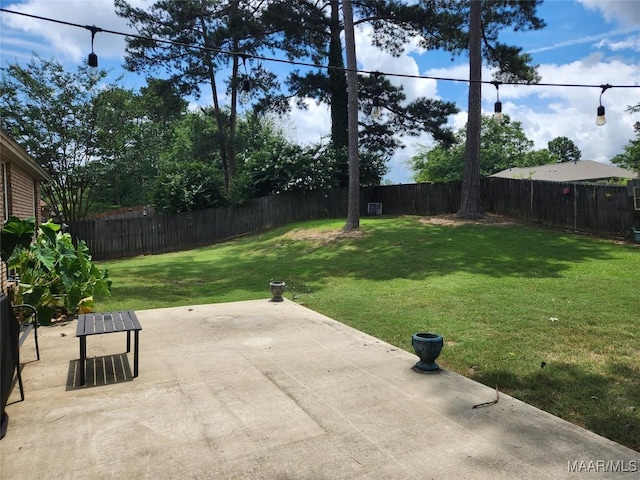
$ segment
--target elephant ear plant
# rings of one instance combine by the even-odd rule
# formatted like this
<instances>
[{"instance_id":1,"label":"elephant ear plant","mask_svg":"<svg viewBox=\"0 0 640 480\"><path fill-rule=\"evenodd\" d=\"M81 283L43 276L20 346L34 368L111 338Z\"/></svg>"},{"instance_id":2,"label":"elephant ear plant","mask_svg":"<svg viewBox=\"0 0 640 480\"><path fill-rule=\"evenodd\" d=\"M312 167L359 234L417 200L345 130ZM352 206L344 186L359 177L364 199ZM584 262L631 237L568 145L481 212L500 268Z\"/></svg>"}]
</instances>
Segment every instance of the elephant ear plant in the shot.
<instances>
[{"instance_id":1,"label":"elephant ear plant","mask_svg":"<svg viewBox=\"0 0 640 480\"><path fill-rule=\"evenodd\" d=\"M25 303L33 305L38 312L39 321L43 324L49 324L54 316L73 315L92 311L94 297L110 296L111 283L106 270L101 270L93 263L85 242L79 239L75 247L70 234L62 232L60 225L49 221L40 225L36 239L32 242L35 220L31 219L22 220L11 217L1 232L2 258L10 269L15 270L19 277L18 287L14 291L14 303Z\"/></svg>"}]
</instances>

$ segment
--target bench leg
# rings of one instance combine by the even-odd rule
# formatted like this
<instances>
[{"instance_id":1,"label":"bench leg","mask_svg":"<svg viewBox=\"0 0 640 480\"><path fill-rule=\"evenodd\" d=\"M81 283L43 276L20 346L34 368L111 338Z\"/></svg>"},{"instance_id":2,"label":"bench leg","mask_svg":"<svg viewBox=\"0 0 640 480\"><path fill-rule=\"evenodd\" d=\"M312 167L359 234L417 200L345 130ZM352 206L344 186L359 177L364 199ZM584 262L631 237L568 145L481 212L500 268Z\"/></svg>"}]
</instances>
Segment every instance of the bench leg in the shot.
<instances>
[{"instance_id":1,"label":"bench leg","mask_svg":"<svg viewBox=\"0 0 640 480\"><path fill-rule=\"evenodd\" d=\"M38 323L37 314L34 319L34 335L36 352L37 356L37 360L40 360L39 346L38 341Z\"/></svg>"},{"instance_id":2,"label":"bench leg","mask_svg":"<svg viewBox=\"0 0 640 480\"><path fill-rule=\"evenodd\" d=\"M129 330L127 330L127 337L126 352L129 353L130 351L130 335L131 331Z\"/></svg>"},{"instance_id":3,"label":"bench leg","mask_svg":"<svg viewBox=\"0 0 640 480\"><path fill-rule=\"evenodd\" d=\"M79 337L80 343L80 354L79 377L79 384L83 386L85 385L85 380L86 358L86 336Z\"/></svg>"},{"instance_id":4,"label":"bench leg","mask_svg":"<svg viewBox=\"0 0 640 480\"><path fill-rule=\"evenodd\" d=\"M24 401L25 398L21 374L22 367L19 361L19 355L18 355L16 368L17 370L17 381L19 385L19 389L21 401ZM14 381L15 383L15 378Z\"/></svg>"},{"instance_id":5,"label":"bench leg","mask_svg":"<svg viewBox=\"0 0 640 480\"><path fill-rule=\"evenodd\" d=\"M139 330L134 331L134 375L133 373L134 378L138 376L138 359L139 353L138 355L139 343ZM129 331L128 334L130 333Z\"/></svg>"}]
</instances>

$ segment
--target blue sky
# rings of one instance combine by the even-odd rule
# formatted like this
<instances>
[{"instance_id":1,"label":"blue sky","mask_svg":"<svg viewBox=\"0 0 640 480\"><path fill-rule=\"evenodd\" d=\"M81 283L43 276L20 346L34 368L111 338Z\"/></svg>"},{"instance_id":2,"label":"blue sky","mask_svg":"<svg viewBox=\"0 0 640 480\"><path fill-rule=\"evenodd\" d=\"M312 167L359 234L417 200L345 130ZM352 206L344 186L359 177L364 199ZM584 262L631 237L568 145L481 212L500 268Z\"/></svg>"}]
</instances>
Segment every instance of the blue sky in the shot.
<instances>
[{"instance_id":1,"label":"blue sky","mask_svg":"<svg viewBox=\"0 0 640 480\"><path fill-rule=\"evenodd\" d=\"M547 24L547 28L536 32L503 32L501 40L520 46L532 55L545 83L640 85L640 0L547 0L538 11ZM633 137L633 123L640 120L640 115L624 112L628 105L640 103L640 89L609 89L601 97L607 112L607 125L600 127L594 125L600 89L557 87L515 87L503 85L500 89L503 111L522 124L525 132L538 149L546 147L548 141L558 136L568 136L581 148L582 158L608 163ZM3 65L30 60L32 51L46 58L54 57L72 71L79 62L84 62L90 50L90 33L86 30L21 17L1 12L0 17L0 61ZM356 33L358 65L364 70L453 78L468 78L467 58L455 58L440 52L425 52L411 43L403 56L393 57L372 47L365 27ZM85 25L91 25L122 32L131 31L124 21L115 15L112 0L30 0L16 1L0 0L1 7ZM461 111L449 121L457 129L466 123L467 83L390 77L392 82L402 83L409 99L422 95L456 102ZM302 142L314 142L329 132L329 115L326 108L309 101L307 111L296 110L280 122L293 139ZM97 34L94 48L100 59L100 66L109 69L111 78L123 75L124 86L141 86L141 78L123 70L124 39L112 35ZM406 162L421 149L433 145L427 134L417 138L404 138L405 148L398 151L391 162L387 179L395 183L410 183L413 175ZM483 87L483 111L491 114L496 97L495 87L488 85ZM199 102L210 103L211 99L205 92ZM491 79L491 70L485 69L483 79ZM281 71L281 65L264 65ZM143 0L133 0L136 4L149 5Z\"/></svg>"}]
</instances>

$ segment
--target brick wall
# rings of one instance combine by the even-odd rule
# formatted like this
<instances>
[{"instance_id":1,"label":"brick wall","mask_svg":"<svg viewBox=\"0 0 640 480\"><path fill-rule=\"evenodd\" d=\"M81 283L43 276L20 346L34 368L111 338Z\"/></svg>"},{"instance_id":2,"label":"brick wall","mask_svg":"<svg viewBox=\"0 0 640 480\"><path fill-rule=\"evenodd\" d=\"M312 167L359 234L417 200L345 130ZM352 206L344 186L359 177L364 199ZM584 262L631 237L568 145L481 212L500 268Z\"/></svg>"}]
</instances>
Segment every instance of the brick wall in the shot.
<instances>
[{"instance_id":1,"label":"brick wall","mask_svg":"<svg viewBox=\"0 0 640 480\"><path fill-rule=\"evenodd\" d=\"M14 164L10 164L9 173L8 177L10 186L9 191L11 210L11 214L20 218L33 217L37 217L39 213L37 198L37 182L26 172L18 167Z\"/></svg>"},{"instance_id":2,"label":"brick wall","mask_svg":"<svg viewBox=\"0 0 640 480\"><path fill-rule=\"evenodd\" d=\"M8 185L8 165L4 162L0 162L0 225L4 225L5 220L10 215L8 205L8 193L7 189ZM7 293L7 287L6 283L7 273L4 261L0 261L0 293Z\"/></svg>"},{"instance_id":3,"label":"brick wall","mask_svg":"<svg viewBox=\"0 0 640 480\"><path fill-rule=\"evenodd\" d=\"M7 166L5 162L0 162L0 224L6 220L9 215L7 202L8 198L8 193L6 187L8 185L7 170Z\"/></svg>"},{"instance_id":4,"label":"brick wall","mask_svg":"<svg viewBox=\"0 0 640 480\"><path fill-rule=\"evenodd\" d=\"M3 162L0 166L0 212L7 215L1 219L4 224L5 217L16 216L20 218L35 217L37 226L41 223L41 210L39 207L39 182L35 180L24 170L14 163L10 162ZM0 262L0 289L5 293L8 286L6 279L7 274L4 262ZM5 206L5 197L8 203Z\"/></svg>"}]
</instances>

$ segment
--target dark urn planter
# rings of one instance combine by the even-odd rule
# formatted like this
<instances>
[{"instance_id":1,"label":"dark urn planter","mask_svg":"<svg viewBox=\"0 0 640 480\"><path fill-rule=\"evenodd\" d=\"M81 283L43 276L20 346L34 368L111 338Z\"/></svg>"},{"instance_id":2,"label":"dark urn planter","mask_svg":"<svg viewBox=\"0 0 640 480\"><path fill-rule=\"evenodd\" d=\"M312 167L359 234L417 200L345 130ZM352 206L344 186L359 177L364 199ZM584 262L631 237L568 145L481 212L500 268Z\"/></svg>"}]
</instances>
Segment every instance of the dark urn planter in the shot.
<instances>
[{"instance_id":1,"label":"dark urn planter","mask_svg":"<svg viewBox=\"0 0 640 480\"><path fill-rule=\"evenodd\" d=\"M413 368L420 372L431 372L438 371L440 368L435 361L439 356L444 345L444 340L442 336L434 333L415 333L412 337L412 345L416 353L420 359Z\"/></svg>"},{"instance_id":2,"label":"dark urn planter","mask_svg":"<svg viewBox=\"0 0 640 480\"><path fill-rule=\"evenodd\" d=\"M286 287L286 283L282 281L270 281L270 288L272 296L271 301L276 302L282 302L283 298L282 296L284 292Z\"/></svg>"}]
</instances>

